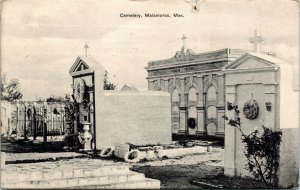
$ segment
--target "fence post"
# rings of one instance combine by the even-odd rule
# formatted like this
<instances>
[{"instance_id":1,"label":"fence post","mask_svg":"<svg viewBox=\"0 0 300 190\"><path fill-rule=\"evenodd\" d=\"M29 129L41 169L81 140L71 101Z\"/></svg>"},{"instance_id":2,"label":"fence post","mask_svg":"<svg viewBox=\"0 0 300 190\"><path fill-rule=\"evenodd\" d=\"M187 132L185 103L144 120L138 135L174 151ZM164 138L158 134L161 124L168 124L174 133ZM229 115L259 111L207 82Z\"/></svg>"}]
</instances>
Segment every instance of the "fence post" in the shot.
<instances>
[{"instance_id":1,"label":"fence post","mask_svg":"<svg viewBox=\"0 0 300 190\"><path fill-rule=\"evenodd\" d=\"M27 117L26 113L27 109L26 111L27 107L25 102L24 116L24 139L27 140L27 128L26 124L27 126L26 115Z\"/></svg>"},{"instance_id":2,"label":"fence post","mask_svg":"<svg viewBox=\"0 0 300 190\"><path fill-rule=\"evenodd\" d=\"M44 102L44 108L43 112L44 110L43 117L43 122L44 120L43 125L43 141L46 142L47 142L47 104L48 103Z\"/></svg>"},{"instance_id":3,"label":"fence post","mask_svg":"<svg viewBox=\"0 0 300 190\"><path fill-rule=\"evenodd\" d=\"M32 121L33 125L32 124L33 128L33 137L35 141L37 137L37 127L36 123L37 125L36 116L36 106L37 106L36 102L34 102L33 107L33 123Z\"/></svg>"}]
</instances>

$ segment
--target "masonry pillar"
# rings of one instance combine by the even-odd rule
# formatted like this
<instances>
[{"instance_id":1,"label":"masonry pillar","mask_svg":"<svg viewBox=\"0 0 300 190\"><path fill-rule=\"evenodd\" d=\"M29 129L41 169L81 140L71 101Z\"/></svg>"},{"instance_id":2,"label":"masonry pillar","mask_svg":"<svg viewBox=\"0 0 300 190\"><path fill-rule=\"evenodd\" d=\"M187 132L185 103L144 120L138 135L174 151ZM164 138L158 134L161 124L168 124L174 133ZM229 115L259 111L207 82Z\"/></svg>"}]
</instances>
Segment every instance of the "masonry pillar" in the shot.
<instances>
[{"instance_id":1,"label":"masonry pillar","mask_svg":"<svg viewBox=\"0 0 300 190\"><path fill-rule=\"evenodd\" d=\"M180 78L180 85L181 89L180 96L179 115L180 119L180 127L178 132L181 133L186 133L186 103L185 92L185 88L184 77L182 78Z\"/></svg>"},{"instance_id":2,"label":"masonry pillar","mask_svg":"<svg viewBox=\"0 0 300 190\"><path fill-rule=\"evenodd\" d=\"M199 108L197 105L196 109L197 107L197 117L198 115L197 129L196 134L203 135L205 134L204 125L205 125L204 110L204 106L200 106Z\"/></svg>"},{"instance_id":3,"label":"masonry pillar","mask_svg":"<svg viewBox=\"0 0 300 190\"><path fill-rule=\"evenodd\" d=\"M198 83L199 91L198 95L197 110L197 119L198 117L197 125L197 129L196 134L203 135L204 135L205 131L204 127L205 125L204 110L205 106L204 108L203 91L203 76L199 77L198 78Z\"/></svg>"},{"instance_id":4,"label":"masonry pillar","mask_svg":"<svg viewBox=\"0 0 300 190\"><path fill-rule=\"evenodd\" d=\"M164 91L168 92L168 79L164 79Z\"/></svg>"},{"instance_id":5,"label":"masonry pillar","mask_svg":"<svg viewBox=\"0 0 300 190\"><path fill-rule=\"evenodd\" d=\"M225 151L224 160L225 164L224 169L224 174L230 176L235 176L236 172L235 161L236 161L235 157L236 153L235 147L236 141L235 143L236 137L236 128L233 127L227 124L227 120L226 122L225 127ZM226 101L232 103L236 104L236 86L234 85L229 85L227 86L226 87ZM228 118L234 118L234 112L232 111L228 111L226 105L225 113Z\"/></svg>"},{"instance_id":6,"label":"masonry pillar","mask_svg":"<svg viewBox=\"0 0 300 190\"><path fill-rule=\"evenodd\" d=\"M89 117L88 121L90 122L90 132L92 135L91 145L92 149L95 149L95 144L96 144L95 140L96 138L95 129L94 112L94 96L93 91L88 91L89 95L89 100L91 104L90 103L89 112Z\"/></svg>"},{"instance_id":7,"label":"masonry pillar","mask_svg":"<svg viewBox=\"0 0 300 190\"><path fill-rule=\"evenodd\" d=\"M217 118L218 124L216 134L216 136L220 137L224 137L225 133L225 124L223 116L225 115L225 109L224 105L225 101L225 94L224 85L225 87L224 79L225 75L223 74L219 74L218 77L218 84L219 90L217 102Z\"/></svg>"},{"instance_id":8,"label":"masonry pillar","mask_svg":"<svg viewBox=\"0 0 300 190\"><path fill-rule=\"evenodd\" d=\"M275 129L275 126L277 131L279 129L279 125L276 125L276 119L278 123L279 121L279 116L275 114L278 113L278 109L276 112L277 107L276 104L276 84L264 84L265 92L265 104L262 106L266 107L263 109L265 113L264 112L265 118L265 123L266 127L273 129Z\"/></svg>"},{"instance_id":9,"label":"masonry pillar","mask_svg":"<svg viewBox=\"0 0 300 190\"><path fill-rule=\"evenodd\" d=\"M179 111L180 123L180 127L178 132L181 133L186 133L186 107L179 107Z\"/></svg>"}]
</instances>

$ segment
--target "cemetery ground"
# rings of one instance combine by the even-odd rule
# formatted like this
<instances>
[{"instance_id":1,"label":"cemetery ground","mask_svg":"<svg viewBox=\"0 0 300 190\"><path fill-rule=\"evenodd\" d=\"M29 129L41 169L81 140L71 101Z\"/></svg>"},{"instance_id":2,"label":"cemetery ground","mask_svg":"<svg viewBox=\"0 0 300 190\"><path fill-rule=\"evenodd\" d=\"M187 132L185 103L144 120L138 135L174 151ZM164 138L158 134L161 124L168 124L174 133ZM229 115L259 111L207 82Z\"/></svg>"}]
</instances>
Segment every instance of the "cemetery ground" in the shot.
<instances>
[{"instance_id":1,"label":"cemetery ground","mask_svg":"<svg viewBox=\"0 0 300 190\"><path fill-rule=\"evenodd\" d=\"M94 156L76 152L64 152L61 148L61 142L51 142L40 144L35 144L31 142L10 142L2 140L1 147L1 151L6 153L6 164L5 168L6 172L21 172L33 170L38 170L42 171L51 170L55 170L55 168L66 168L71 167L89 169L96 168L100 165L121 165L129 166L132 171L144 173L146 177L161 180L161 188L245 188L263 188L263 184L250 179L244 179L236 177L227 177L223 175L224 169L224 147L219 145L213 146L212 152L194 154L178 157L171 159L166 158L166 159L150 161L144 161L137 163L126 163L116 158L105 159ZM205 185L206 181L210 185L215 185L213 186L209 186Z\"/></svg>"}]
</instances>

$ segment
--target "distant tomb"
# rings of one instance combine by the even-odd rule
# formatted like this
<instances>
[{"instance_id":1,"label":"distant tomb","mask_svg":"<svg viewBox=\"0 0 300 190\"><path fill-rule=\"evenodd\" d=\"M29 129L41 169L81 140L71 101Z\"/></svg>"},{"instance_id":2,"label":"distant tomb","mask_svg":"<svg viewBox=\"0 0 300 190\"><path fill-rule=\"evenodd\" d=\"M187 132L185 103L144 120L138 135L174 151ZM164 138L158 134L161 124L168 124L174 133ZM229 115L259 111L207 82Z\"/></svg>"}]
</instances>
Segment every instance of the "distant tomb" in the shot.
<instances>
[{"instance_id":1,"label":"distant tomb","mask_svg":"<svg viewBox=\"0 0 300 190\"><path fill-rule=\"evenodd\" d=\"M92 135L90 148L101 149L121 143L130 143L139 145L163 143L167 143L171 141L171 114L170 95L166 92L154 92L149 91L141 92L131 85L125 85L121 90L103 90L104 70L100 64L95 61L92 57L79 56L74 63L69 72L73 79L73 91L75 101L79 103L80 115L74 120L74 134L83 133L85 125L90 125L89 131ZM83 105L90 105L87 107Z\"/></svg>"}]
</instances>

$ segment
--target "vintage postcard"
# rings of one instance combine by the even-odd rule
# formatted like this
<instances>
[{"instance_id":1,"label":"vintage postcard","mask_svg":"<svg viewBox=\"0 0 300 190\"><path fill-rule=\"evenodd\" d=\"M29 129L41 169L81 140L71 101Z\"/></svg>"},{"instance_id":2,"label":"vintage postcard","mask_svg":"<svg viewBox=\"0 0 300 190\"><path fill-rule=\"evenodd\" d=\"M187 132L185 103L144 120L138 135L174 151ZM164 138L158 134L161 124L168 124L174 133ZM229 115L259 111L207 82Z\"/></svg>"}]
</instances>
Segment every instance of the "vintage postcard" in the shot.
<instances>
[{"instance_id":1,"label":"vintage postcard","mask_svg":"<svg viewBox=\"0 0 300 190\"><path fill-rule=\"evenodd\" d=\"M2 0L1 5L1 149L1 189L8 189L188 189L192 188L205 189L258 189L299 188L299 1L292 0L113 0Z\"/></svg>"}]
</instances>

